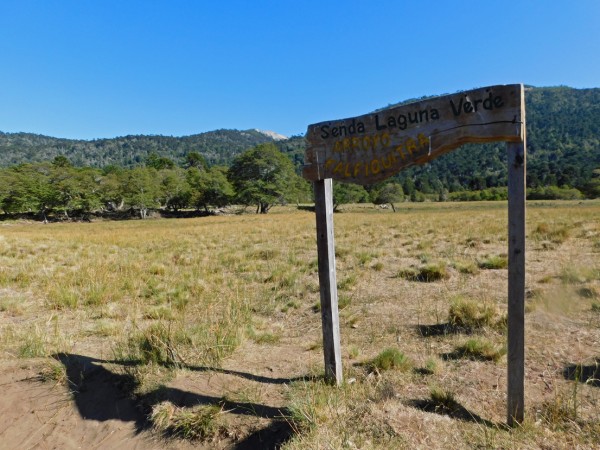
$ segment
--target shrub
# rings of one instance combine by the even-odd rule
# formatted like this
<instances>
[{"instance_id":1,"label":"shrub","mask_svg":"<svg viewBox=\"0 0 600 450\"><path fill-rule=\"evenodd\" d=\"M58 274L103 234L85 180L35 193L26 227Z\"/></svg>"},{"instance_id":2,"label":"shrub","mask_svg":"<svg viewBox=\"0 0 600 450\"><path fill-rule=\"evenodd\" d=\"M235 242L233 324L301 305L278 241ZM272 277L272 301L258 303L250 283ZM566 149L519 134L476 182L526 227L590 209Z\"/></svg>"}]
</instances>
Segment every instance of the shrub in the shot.
<instances>
[{"instance_id":1,"label":"shrub","mask_svg":"<svg viewBox=\"0 0 600 450\"><path fill-rule=\"evenodd\" d=\"M567 187L547 186L545 187L540 187L531 189L527 189L527 200L577 200L583 198L583 194L578 189Z\"/></svg>"},{"instance_id":2,"label":"shrub","mask_svg":"<svg viewBox=\"0 0 600 450\"><path fill-rule=\"evenodd\" d=\"M156 323L141 331L129 337L125 348L120 350L126 352L121 354L121 358L127 359L136 360L144 364L155 364L167 366L171 366L177 364L179 359L177 355L175 338L171 330L162 323Z\"/></svg>"}]
</instances>

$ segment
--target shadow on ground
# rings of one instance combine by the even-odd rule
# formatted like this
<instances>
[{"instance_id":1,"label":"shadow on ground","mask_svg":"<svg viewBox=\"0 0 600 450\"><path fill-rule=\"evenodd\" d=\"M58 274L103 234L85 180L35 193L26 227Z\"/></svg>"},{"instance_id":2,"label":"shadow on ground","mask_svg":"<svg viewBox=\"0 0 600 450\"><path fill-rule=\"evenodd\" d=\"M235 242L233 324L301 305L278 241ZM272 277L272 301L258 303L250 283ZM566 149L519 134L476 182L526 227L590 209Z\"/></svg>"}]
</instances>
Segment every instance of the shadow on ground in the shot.
<instances>
[{"instance_id":1,"label":"shadow on ground","mask_svg":"<svg viewBox=\"0 0 600 450\"><path fill-rule=\"evenodd\" d=\"M420 336L425 337L429 337L444 336L452 334L473 334L473 330L469 328L456 326L450 323L439 323L441 324L425 325L416 325L415 327L417 332Z\"/></svg>"},{"instance_id":2,"label":"shadow on ground","mask_svg":"<svg viewBox=\"0 0 600 450\"><path fill-rule=\"evenodd\" d=\"M208 372L217 373L236 376L257 382L268 384L288 384L299 381L313 381L317 379L316 377L306 376L290 378L274 378L251 374L232 370L200 366L186 365L181 365L182 368L193 371Z\"/></svg>"},{"instance_id":3,"label":"shadow on ground","mask_svg":"<svg viewBox=\"0 0 600 450\"><path fill-rule=\"evenodd\" d=\"M289 416L287 409L249 402L237 402L215 397L163 386L143 395L135 395L137 384L131 375L113 372L101 365L107 363L119 365L119 361L108 361L75 354L60 353L52 356L65 367L69 385L77 409L82 418L95 421L118 420L126 422L133 422L138 433L150 429L152 425L148 419L153 406L161 402L168 401L178 407L192 407L202 405L217 405L232 414L247 415L268 419L272 422L266 427L255 432L236 444L235 449L276 449L293 436L293 428L285 418ZM235 371L213 368L191 366L190 370L209 371L238 376L258 382L280 384L309 379L308 377L300 377L296 379L271 378Z\"/></svg>"},{"instance_id":4,"label":"shadow on ground","mask_svg":"<svg viewBox=\"0 0 600 450\"><path fill-rule=\"evenodd\" d=\"M576 381L596 387L600 387L600 358L596 358L595 362L589 365L571 364L567 365L563 370L563 375L565 379Z\"/></svg>"},{"instance_id":5,"label":"shadow on ground","mask_svg":"<svg viewBox=\"0 0 600 450\"><path fill-rule=\"evenodd\" d=\"M416 400L411 400L406 403L407 405L423 411L448 416L454 419L481 424L491 428L504 428L506 424L498 424L485 419L467 409L455 400L448 401L444 403L437 402L430 399L418 399Z\"/></svg>"}]
</instances>

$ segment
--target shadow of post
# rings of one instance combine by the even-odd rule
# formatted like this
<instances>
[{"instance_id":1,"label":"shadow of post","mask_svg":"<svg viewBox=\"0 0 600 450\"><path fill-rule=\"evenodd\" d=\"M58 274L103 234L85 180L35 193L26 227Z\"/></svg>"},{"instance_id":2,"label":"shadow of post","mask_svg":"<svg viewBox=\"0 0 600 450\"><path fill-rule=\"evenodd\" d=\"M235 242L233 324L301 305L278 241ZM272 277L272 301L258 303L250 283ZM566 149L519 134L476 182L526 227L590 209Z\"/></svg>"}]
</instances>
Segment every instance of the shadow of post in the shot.
<instances>
[{"instance_id":1,"label":"shadow of post","mask_svg":"<svg viewBox=\"0 0 600 450\"><path fill-rule=\"evenodd\" d=\"M492 422L470 411L458 402L454 400L445 404L441 404L429 399L408 400L407 405L426 412L449 416L454 419L481 424L491 428L506 428L505 424Z\"/></svg>"}]
</instances>

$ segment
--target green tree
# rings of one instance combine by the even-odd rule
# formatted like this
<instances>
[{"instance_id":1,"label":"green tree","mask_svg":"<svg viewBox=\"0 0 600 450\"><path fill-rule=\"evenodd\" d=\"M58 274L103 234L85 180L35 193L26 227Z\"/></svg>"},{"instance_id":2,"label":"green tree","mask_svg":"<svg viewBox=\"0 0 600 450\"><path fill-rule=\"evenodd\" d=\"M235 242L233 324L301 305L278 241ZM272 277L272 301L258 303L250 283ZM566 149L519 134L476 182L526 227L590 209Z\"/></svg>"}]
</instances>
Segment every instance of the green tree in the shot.
<instances>
[{"instance_id":1,"label":"green tree","mask_svg":"<svg viewBox=\"0 0 600 450\"><path fill-rule=\"evenodd\" d=\"M108 166L104 168L102 176L99 182L99 193L102 204L109 210L116 211L122 210L125 204L125 188L128 171L118 166Z\"/></svg>"},{"instance_id":2,"label":"green tree","mask_svg":"<svg viewBox=\"0 0 600 450\"><path fill-rule=\"evenodd\" d=\"M188 169L188 179L194 192L192 203L198 208L204 208L207 213L210 205L219 208L228 205L234 197L235 193L232 185L229 181L226 174L226 168L216 166L208 170L199 170L195 168Z\"/></svg>"},{"instance_id":3,"label":"green tree","mask_svg":"<svg viewBox=\"0 0 600 450\"><path fill-rule=\"evenodd\" d=\"M53 166L50 171L48 193L46 196L46 205L48 209L62 213L68 218L70 213L77 211L87 215L93 211L99 209L101 205L100 196L100 181L101 175L98 170L90 168L75 168L69 165L60 164L56 166L53 162Z\"/></svg>"},{"instance_id":4,"label":"green tree","mask_svg":"<svg viewBox=\"0 0 600 450\"><path fill-rule=\"evenodd\" d=\"M337 211L340 205L352 203L360 203L368 201L369 195L363 186L348 183L334 182L333 185L333 210Z\"/></svg>"},{"instance_id":5,"label":"green tree","mask_svg":"<svg viewBox=\"0 0 600 450\"><path fill-rule=\"evenodd\" d=\"M79 210L86 216L89 214L102 208L101 185L102 175L99 170L88 167L77 169L72 173L78 187L77 195L72 204L75 209Z\"/></svg>"},{"instance_id":6,"label":"green tree","mask_svg":"<svg viewBox=\"0 0 600 450\"><path fill-rule=\"evenodd\" d=\"M401 185L398 183L389 182L391 183L386 183L379 187L374 190L371 194L371 198L373 203L377 205L390 204L394 212L396 211L394 204L396 202L400 202L404 200L404 192Z\"/></svg>"},{"instance_id":7,"label":"green tree","mask_svg":"<svg viewBox=\"0 0 600 450\"><path fill-rule=\"evenodd\" d=\"M228 172L228 177L235 189L238 201L246 205L257 204L257 212L264 214L268 212L274 204L288 201L293 195L296 175L291 161L277 149L273 143L266 143L257 146L241 154L235 158Z\"/></svg>"},{"instance_id":8,"label":"green tree","mask_svg":"<svg viewBox=\"0 0 600 450\"><path fill-rule=\"evenodd\" d=\"M192 191L186 177L186 171L180 168L174 168L170 169L164 169L159 171L160 180L161 184L160 188L160 202L167 208L176 211L180 209L188 207L191 199Z\"/></svg>"},{"instance_id":9,"label":"green tree","mask_svg":"<svg viewBox=\"0 0 600 450\"><path fill-rule=\"evenodd\" d=\"M410 177L405 177L403 181L403 190L408 196L412 196L413 194L416 190L415 184L412 178Z\"/></svg>"},{"instance_id":10,"label":"green tree","mask_svg":"<svg viewBox=\"0 0 600 450\"><path fill-rule=\"evenodd\" d=\"M173 169L175 167L175 163L169 158L159 156L157 153L153 152L146 158L145 166L153 168L157 170L169 169Z\"/></svg>"},{"instance_id":11,"label":"green tree","mask_svg":"<svg viewBox=\"0 0 600 450\"><path fill-rule=\"evenodd\" d=\"M585 184L583 188L583 191L588 198L600 198L600 168L593 171L590 181Z\"/></svg>"},{"instance_id":12,"label":"green tree","mask_svg":"<svg viewBox=\"0 0 600 450\"><path fill-rule=\"evenodd\" d=\"M3 189L2 209L8 213L18 213L33 212L40 213L45 221L49 207L53 202L53 194L50 182L50 174L52 169L52 165L48 163L38 163L34 164L23 164L11 168L3 174L2 181Z\"/></svg>"},{"instance_id":13,"label":"green tree","mask_svg":"<svg viewBox=\"0 0 600 450\"><path fill-rule=\"evenodd\" d=\"M208 164L205 158L200 153L195 151L190 151L186 156L186 164L187 168L194 167L200 169L208 170Z\"/></svg>"},{"instance_id":14,"label":"green tree","mask_svg":"<svg viewBox=\"0 0 600 450\"><path fill-rule=\"evenodd\" d=\"M160 206L159 197L160 199L160 184L158 174L154 168L144 167L137 167L126 172L123 179L124 183L124 197L126 202L133 208L139 210L141 219L146 219L149 208L156 208Z\"/></svg>"},{"instance_id":15,"label":"green tree","mask_svg":"<svg viewBox=\"0 0 600 450\"><path fill-rule=\"evenodd\" d=\"M58 155L53 159L52 164L57 167L64 167L62 168L68 167L72 167L72 165L70 161L66 156L62 155Z\"/></svg>"}]
</instances>

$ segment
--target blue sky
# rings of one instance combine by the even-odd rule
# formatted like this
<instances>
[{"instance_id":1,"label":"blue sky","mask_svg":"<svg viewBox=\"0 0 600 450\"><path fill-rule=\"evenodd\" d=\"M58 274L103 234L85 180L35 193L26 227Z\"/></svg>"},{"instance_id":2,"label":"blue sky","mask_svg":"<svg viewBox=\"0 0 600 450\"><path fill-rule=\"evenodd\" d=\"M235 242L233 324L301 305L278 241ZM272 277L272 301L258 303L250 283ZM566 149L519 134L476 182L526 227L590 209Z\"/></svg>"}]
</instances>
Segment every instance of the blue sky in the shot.
<instances>
[{"instance_id":1,"label":"blue sky","mask_svg":"<svg viewBox=\"0 0 600 450\"><path fill-rule=\"evenodd\" d=\"M221 128L272 130L286 135L303 134L311 123L363 114L397 101L496 84L523 83L538 86L600 87L600 0L448 1L316 1L284 0L226 1L1 0L0 5L0 132L24 131L65 138L94 139L136 134L188 135Z\"/></svg>"}]
</instances>

